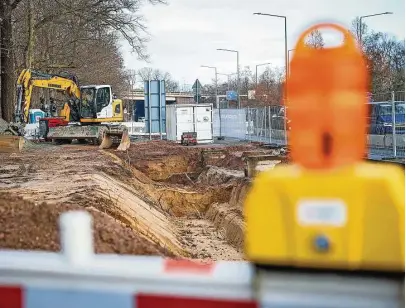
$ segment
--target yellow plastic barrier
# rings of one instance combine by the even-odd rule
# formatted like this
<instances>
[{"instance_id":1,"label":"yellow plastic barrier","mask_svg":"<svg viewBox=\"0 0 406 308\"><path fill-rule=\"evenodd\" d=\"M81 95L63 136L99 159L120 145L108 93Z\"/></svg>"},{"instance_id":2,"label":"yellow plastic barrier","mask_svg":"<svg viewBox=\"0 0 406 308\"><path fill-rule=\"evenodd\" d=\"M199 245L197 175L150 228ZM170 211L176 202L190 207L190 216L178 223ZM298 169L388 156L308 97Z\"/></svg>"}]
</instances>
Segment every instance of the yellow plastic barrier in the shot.
<instances>
[{"instance_id":1,"label":"yellow plastic barrier","mask_svg":"<svg viewBox=\"0 0 406 308\"><path fill-rule=\"evenodd\" d=\"M361 53L349 31L337 25L323 24L308 29L300 38L292 61L288 83L288 109L292 127L290 143L294 164L261 173L256 179L245 203L246 229L245 248L246 257L255 264L290 268L359 271L404 272L404 197L405 193L404 172L401 167L366 163L361 161L365 151L367 72ZM316 50L303 44L306 35L318 27L330 27L342 32L345 38L343 46ZM335 117L346 117L341 123Z\"/></svg>"}]
</instances>

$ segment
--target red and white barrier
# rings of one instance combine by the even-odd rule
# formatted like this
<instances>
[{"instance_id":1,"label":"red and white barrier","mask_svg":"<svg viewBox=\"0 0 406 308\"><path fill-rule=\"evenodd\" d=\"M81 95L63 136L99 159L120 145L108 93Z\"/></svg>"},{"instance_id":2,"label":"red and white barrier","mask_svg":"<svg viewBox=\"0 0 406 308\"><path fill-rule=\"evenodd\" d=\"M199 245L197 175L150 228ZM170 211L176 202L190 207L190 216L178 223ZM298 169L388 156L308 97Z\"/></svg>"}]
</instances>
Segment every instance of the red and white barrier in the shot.
<instances>
[{"instance_id":1,"label":"red and white barrier","mask_svg":"<svg viewBox=\"0 0 406 308\"><path fill-rule=\"evenodd\" d=\"M258 308L302 307L323 308L329 307L340 308L397 308L404 295L400 291L399 282L375 279L339 277L335 275L315 275L292 273L266 273L256 276L250 262L229 262L223 261L205 264L182 260L168 260L158 257L94 254L90 215L86 212L69 212L62 215L60 223L62 252L58 253L31 251L0 251L0 308L162 308Z\"/></svg>"},{"instance_id":2,"label":"red and white barrier","mask_svg":"<svg viewBox=\"0 0 406 308\"><path fill-rule=\"evenodd\" d=\"M85 212L69 212L62 215L60 222L62 252L58 253L31 251L1 251L0 256L0 308L17 308L94 307L128 308L133 307L233 307L249 308L257 306L253 300L250 286L252 275L251 264L244 262L220 262L204 264L183 260L169 260L159 257L107 255L96 255L93 251L93 242L91 226L91 216Z\"/></svg>"}]
</instances>

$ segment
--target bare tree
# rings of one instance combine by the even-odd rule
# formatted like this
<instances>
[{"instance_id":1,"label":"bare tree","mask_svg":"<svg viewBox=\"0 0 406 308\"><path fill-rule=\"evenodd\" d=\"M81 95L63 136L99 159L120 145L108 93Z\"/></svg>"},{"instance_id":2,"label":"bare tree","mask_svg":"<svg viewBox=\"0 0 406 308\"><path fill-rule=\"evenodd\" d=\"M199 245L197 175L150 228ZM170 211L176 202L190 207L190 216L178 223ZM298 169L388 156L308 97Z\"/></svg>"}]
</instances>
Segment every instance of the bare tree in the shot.
<instances>
[{"instance_id":1,"label":"bare tree","mask_svg":"<svg viewBox=\"0 0 406 308\"><path fill-rule=\"evenodd\" d=\"M315 30L313 30L309 35L306 41L306 45L310 46L316 49L319 49L324 47L324 41L321 32L317 29Z\"/></svg>"},{"instance_id":2,"label":"bare tree","mask_svg":"<svg viewBox=\"0 0 406 308\"><path fill-rule=\"evenodd\" d=\"M405 86L404 80L405 62L405 45L404 41L398 41L394 38L389 36L386 34L378 32L379 33L372 33L363 39L363 49L368 61L368 67L371 78L371 89L373 93L404 90Z\"/></svg>"},{"instance_id":3,"label":"bare tree","mask_svg":"<svg viewBox=\"0 0 406 308\"><path fill-rule=\"evenodd\" d=\"M241 88L240 90L241 94L247 94L248 96L248 91L254 88L254 79L255 79L254 75L251 70L249 66L245 66L241 73Z\"/></svg>"},{"instance_id":4,"label":"bare tree","mask_svg":"<svg viewBox=\"0 0 406 308\"><path fill-rule=\"evenodd\" d=\"M359 17L358 17L354 19L351 24L351 30L350 30L356 39L359 44L362 38L362 37L366 36L369 32L368 26L367 26L363 21L361 25L361 21Z\"/></svg>"},{"instance_id":5,"label":"bare tree","mask_svg":"<svg viewBox=\"0 0 406 308\"><path fill-rule=\"evenodd\" d=\"M128 77L125 70L122 56L119 50L119 40L125 39L140 59L147 59L146 43L148 38L148 33L141 11L142 6L146 3L156 4L165 2L165 0L74 0L70 1L56 0L0 0L0 36L1 95L0 99L2 115L7 121L11 121L14 100L15 72L27 67L48 72L57 72L62 69L70 71L77 74L81 83L107 83L112 85L117 93L128 88Z\"/></svg>"},{"instance_id":6,"label":"bare tree","mask_svg":"<svg viewBox=\"0 0 406 308\"><path fill-rule=\"evenodd\" d=\"M133 69L130 69L126 70L126 77L127 79L131 90L134 90L134 87L137 81L137 71Z\"/></svg>"},{"instance_id":7,"label":"bare tree","mask_svg":"<svg viewBox=\"0 0 406 308\"><path fill-rule=\"evenodd\" d=\"M168 92L178 92L179 90L179 83L173 79L170 73L162 71L158 69L154 69L149 67L145 67L138 70L138 76L139 76L141 80L165 80L165 85L167 93Z\"/></svg>"},{"instance_id":8,"label":"bare tree","mask_svg":"<svg viewBox=\"0 0 406 308\"><path fill-rule=\"evenodd\" d=\"M405 69L405 41L399 41L385 33L370 31L364 23L361 24L359 18L353 19L351 31L360 44L365 56L367 60L367 65L370 76L371 83L370 85L372 93L386 92L391 91L404 91L405 85L405 79L404 75ZM362 39L360 43L360 34Z\"/></svg>"},{"instance_id":9,"label":"bare tree","mask_svg":"<svg viewBox=\"0 0 406 308\"><path fill-rule=\"evenodd\" d=\"M139 69L137 73L141 80L143 81L147 80L151 80L154 79L153 74L153 69L149 67L145 67L140 69Z\"/></svg>"},{"instance_id":10,"label":"bare tree","mask_svg":"<svg viewBox=\"0 0 406 308\"><path fill-rule=\"evenodd\" d=\"M255 96L259 106L276 105L281 104L282 98L282 89L283 85L284 77L283 69L279 68L275 68L267 67L265 71L259 76L259 82L257 88L256 86L256 91Z\"/></svg>"}]
</instances>

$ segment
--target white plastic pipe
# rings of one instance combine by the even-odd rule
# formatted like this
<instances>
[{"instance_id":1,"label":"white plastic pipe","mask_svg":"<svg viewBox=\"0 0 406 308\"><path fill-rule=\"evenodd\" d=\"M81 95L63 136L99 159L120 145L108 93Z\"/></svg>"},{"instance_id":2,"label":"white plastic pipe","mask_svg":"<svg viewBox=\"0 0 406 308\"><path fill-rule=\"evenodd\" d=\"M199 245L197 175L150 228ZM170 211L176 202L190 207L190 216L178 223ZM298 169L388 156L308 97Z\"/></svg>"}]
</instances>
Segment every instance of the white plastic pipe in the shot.
<instances>
[{"instance_id":1,"label":"white plastic pipe","mask_svg":"<svg viewBox=\"0 0 406 308\"><path fill-rule=\"evenodd\" d=\"M87 211L71 211L63 213L60 217L60 221L61 251L71 264L79 265L88 263L94 254L92 227L92 217Z\"/></svg>"}]
</instances>

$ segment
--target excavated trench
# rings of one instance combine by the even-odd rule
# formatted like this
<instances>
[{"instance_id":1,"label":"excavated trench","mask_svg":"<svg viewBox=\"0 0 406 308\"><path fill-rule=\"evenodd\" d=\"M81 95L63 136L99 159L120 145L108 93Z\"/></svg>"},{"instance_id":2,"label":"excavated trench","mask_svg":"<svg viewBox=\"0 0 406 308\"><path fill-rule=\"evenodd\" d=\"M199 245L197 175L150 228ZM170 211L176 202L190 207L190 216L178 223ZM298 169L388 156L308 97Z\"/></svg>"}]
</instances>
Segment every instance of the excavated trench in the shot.
<instances>
[{"instance_id":1,"label":"excavated trench","mask_svg":"<svg viewBox=\"0 0 406 308\"><path fill-rule=\"evenodd\" d=\"M188 240L187 247L205 249L203 245L211 245L204 236L208 229L213 231L222 240L226 242L238 252L242 251L244 235L243 203L252 181L245 176L245 163L242 155L249 153L253 155L275 155L273 151L261 149L252 145L237 147L180 149L172 147L165 148L163 143L161 151L151 152L141 158L128 156L128 160L136 169L140 171L153 181L156 188L157 199L161 209L172 218L185 233ZM258 171L289 162L287 158L281 158L281 160L263 162L264 166L259 163ZM203 237L200 241L201 233Z\"/></svg>"},{"instance_id":2,"label":"excavated trench","mask_svg":"<svg viewBox=\"0 0 406 308\"><path fill-rule=\"evenodd\" d=\"M167 155L167 153L158 153L146 159L132 161L133 166L147 176L154 184L156 197L161 211L170 216L179 228L184 231L184 237L190 234L190 243L182 243L192 249L200 243L204 251L203 244L209 244L204 238L199 241L199 236L203 238L207 228L212 228L221 240L225 241L239 253L242 252L244 226L242 209L244 200L250 181L244 176L243 165L240 155L231 154L227 152L222 155L212 155L208 158L202 155L203 151L193 151L180 155ZM210 257L208 253L202 257ZM230 165L232 169L227 169Z\"/></svg>"}]
</instances>

